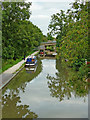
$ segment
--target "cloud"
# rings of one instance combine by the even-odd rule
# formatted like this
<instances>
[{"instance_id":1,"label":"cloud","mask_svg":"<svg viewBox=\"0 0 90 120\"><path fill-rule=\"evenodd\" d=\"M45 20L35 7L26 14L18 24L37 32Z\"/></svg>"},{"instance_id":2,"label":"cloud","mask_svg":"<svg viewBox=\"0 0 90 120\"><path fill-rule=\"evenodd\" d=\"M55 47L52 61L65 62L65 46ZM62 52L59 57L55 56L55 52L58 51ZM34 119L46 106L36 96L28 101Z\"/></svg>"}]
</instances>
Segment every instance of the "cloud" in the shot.
<instances>
[{"instance_id":1,"label":"cloud","mask_svg":"<svg viewBox=\"0 0 90 120\"><path fill-rule=\"evenodd\" d=\"M52 13L56 13L60 11L60 9L55 8L51 8L47 11L50 12L52 15Z\"/></svg>"},{"instance_id":2,"label":"cloud","mask_svg":"<svg viewBox=\"0 0 90 120\"><path fill-rule=\"evenodd\" d=\"M32 3L31 10L33 11L42 10L43 8L44 7L36 3Z\"/></svg>"},{"instance_id":3,"label":"cloud","mask_svg":"<svg viewBox=\"0 0 90 120\"><path fill-rule=\"evenodd\" d=\"M52 15L57 13L60 12L61 9L65 11L69 8L70 8L69 4L71 1L75 1L73 0L68 0L70 1L66 0L59 0L59 2L57 2L58 0L53 1L51 0L41 0L43 1L39 0L33 0L32 5L30 8L31 14L32 12L30 19L31 22L39 27L42 31L44 35L46 35L48 31L48 26L50 22L51 18ZM30 3L30 0L26 0L29 1Z\"/></svg>"},{"instance_id":4,"label":"cloud","mask_svg":"<svg viewBox=\"0 0 90 120\"><path fill-rule=\"evenodd\" d=\"M33 0L33 2L74 2L74 0ZM27 2L32 2L32 0L24 0Z\"/></svg>"},{"instance_id":5,"label":"cloud","mask_svg":"<svg viewBox=\"0 0 90 120\"><path fill-rule=\"evenodd\" d=\"M35 15L31 17L31 18L35 19L33 18L37 19L35 18L40 19L46 19L50 17L47 15Z\"/></svg>"}]
</instances>

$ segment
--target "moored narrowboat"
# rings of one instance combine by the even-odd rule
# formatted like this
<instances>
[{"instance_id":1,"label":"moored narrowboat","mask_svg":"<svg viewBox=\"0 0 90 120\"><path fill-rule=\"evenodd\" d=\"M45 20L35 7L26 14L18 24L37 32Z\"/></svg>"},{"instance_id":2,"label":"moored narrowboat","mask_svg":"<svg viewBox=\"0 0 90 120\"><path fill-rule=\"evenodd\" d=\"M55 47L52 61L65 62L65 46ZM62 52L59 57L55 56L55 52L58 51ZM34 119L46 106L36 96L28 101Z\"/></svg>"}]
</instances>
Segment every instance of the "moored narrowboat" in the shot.
<instances>
[{"instance_id":1,"label":"moored narrowboat","mask_svg":"<svg viewBox=\"0 0 90 120\"><path fill-rule=\"evenodd\" d=\"M37 62L36 56L29 56L26 60L26 62L25 67L30 66L34 66L38 63Z\"/></svg>"}]
</instances>

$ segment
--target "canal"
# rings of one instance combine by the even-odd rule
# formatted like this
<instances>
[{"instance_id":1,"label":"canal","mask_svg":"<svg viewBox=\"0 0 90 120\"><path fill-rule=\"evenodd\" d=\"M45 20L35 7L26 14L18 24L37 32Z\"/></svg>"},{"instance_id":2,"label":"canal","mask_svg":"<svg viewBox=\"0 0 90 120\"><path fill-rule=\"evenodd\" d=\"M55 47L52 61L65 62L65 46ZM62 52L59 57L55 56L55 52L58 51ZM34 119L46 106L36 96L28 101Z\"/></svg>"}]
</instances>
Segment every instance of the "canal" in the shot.
<instances>
[{"instance_id":1,"label":"canal","mask_svg":"<svg viewBox=\"0 0 90 120\"><path fill-rule=\"evenodd\" d=\"M80 87L80 83L82 82L78 81L74 83L69 81L68 72L68 68L65 67L60 64L60 61L53 59L44 59L40 60L39 58L37 68L35 72L27 71L24 67L23 69L3 90L2 92L3 96L2 101L2 117L5 118L88 118L88 90L87 85L86 83L82 83Z\"/></svg>"}]
</instances>

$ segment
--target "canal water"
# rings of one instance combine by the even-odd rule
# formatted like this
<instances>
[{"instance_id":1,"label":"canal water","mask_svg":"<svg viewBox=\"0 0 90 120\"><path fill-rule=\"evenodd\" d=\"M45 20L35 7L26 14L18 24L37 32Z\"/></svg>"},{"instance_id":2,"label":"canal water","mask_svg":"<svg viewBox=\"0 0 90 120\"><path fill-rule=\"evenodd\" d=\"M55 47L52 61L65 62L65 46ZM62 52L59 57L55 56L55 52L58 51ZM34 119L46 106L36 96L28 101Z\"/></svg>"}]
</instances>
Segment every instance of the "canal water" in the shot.
<instances>
[{"instance_id":1,"label":"canal water","mask_svg":"<svg viewBox=\"0 0 90 120\"><path fill-rule=\"evenodd\" d=\"M41 60L38 60L38 65L35 72L27 71L26 71L25 67L4 89L3 89L2 108L2 114L3 118L88 118L88 94L87 85L86 83L82 83L81 86L82 86L81 88L79 83L78 85L78 80L75 84L71 84L68 77L68 69L62 66L59 61L58 61L54 59L45 59ZM79 84L79 88L78 86Z\"/></svg>"}]
</instances>

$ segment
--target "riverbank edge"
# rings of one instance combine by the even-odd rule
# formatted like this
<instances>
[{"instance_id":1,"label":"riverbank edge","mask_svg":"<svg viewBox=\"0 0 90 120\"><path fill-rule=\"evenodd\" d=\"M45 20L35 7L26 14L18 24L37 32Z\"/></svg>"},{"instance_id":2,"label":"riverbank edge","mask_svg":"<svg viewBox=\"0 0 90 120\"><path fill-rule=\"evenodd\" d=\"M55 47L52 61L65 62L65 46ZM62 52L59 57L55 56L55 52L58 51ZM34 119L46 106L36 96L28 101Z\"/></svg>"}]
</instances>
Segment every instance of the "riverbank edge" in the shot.
<instances>
[{"instance_id":1,"label":"riverbank edge","mask_svg":"<svg viewBox=\"0 0 90 120\"><path fill-rule=\"evenodd\" d=\"M26 62L22 63L23 64L19 67L20 68L16 70L13 74L13 76L8 79L7 82L0 87L0 90L4 88L16 75L24 68L24 63ZM30 55L36 55L40 52L39 51L35 51L35 52ZM17 62L16 66L18 64ZM21 61L20 60L20 62L21 62ZM12 67L13 67L13 66L12 65ZM4 72L5 72L5 71L4 70ZM1 77L1 79L2 79L2 78Z\"/></svg>"}]
</instances>

